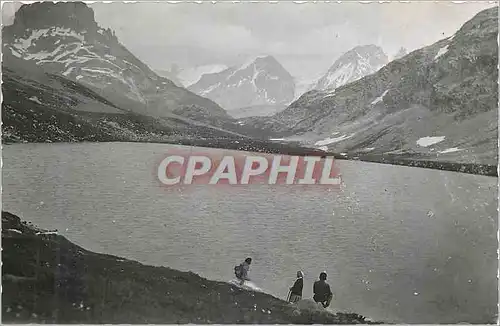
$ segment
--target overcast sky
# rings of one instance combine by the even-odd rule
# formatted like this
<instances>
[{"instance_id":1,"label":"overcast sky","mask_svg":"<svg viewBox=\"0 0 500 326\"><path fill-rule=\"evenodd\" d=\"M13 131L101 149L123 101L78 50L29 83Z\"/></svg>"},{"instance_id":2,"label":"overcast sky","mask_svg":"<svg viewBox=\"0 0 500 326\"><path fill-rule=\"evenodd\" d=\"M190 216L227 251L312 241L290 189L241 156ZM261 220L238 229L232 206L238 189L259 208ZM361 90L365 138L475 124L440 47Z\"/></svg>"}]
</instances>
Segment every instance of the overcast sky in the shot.
<instances>
[{"instance_id":1,"label":"overcast sky","mask_svg":"<svg viewBox=\"0 0 500 326\"><path fill-rule=\"evenodd\" d=\"M120 41L141 59L155 69L169 68L173 62L183 66L193 66L205 64L235 64L253 55L272 54L295 76L307 76L326 70L338 56L357 45L374 44L381 46L390 57L402 46L411 51L453 34L461 25L483 9L497 5L486 1L457 3L447 2L375 3L344 2L318 3L232 3L224 2L198 4L194 3L98 3L88 4L94 9L96 21L102 26L114 29Z\"/></svg>"}]
</instances>

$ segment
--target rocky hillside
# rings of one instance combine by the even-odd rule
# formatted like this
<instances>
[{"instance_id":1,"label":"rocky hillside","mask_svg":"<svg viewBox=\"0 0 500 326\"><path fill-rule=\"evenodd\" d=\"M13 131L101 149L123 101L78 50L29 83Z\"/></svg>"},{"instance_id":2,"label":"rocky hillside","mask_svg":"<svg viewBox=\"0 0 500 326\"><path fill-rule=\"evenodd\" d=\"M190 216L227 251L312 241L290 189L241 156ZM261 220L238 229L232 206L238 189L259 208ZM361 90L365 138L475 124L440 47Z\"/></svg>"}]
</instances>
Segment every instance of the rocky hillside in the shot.
<instances>
[{"instance_id":1,"label":"rocky hillside","mask_svg":"<svg viewBox=\"0 0 500 326\"><path fill-rule=\"evenodd\" d=\"M121 105L122 101L132 100L135 104L132 109L135 113L144 114L155 117L164 117L174 110L181 115L183 108L190 107L189 116L195 118L192 113L192 106L203 108L202 117L208 112L219 120L232 120L220 106L208 99L199 96L183 88L177 86L169 79L159 76L137 58L120 43L113 31L99 27L94 18L94 11L81 2L56 3L43 2L23 5L16 13L13 25L3 27L3 55L12 61L17 61L34 63L48 72L60 75L94 90L102 96L111 99L114 104Z\"/></svg>"},{"instance_id":2,"label":"rocky hillside","mask_svg":"<svg viewBox=\"0 0 500 326\"><path fill-rule=\"evenodd\" d=\"M29 63L24 63L23 67L3 67L2 100L2 142L62 142L85 141L170 141L179 139L220 138L235 136L232 133L174 116L159 118L134 113L132 109L136 103L131 100L119 107L89 88L58 75L46 73L38 67L29 66Z\"/></svg>"},{"instance_id":3,"label":"rocky hillside","mask_svg":"<svg viewBox=\"0 0 500 326\"><path fill-rule=\"evenodd\" d=\"M344 54L334 62L325 75L321 77L313 88L316 90L333 90L339 87L357 80L367 75L374 73L388 63L388 57L380 47L373 45L365 45L363 46L357 46Z\"/></svg>"},{"instance_id":4,"label":"rocky hillside","mask_svg":"<svg viewBox=\"0 0 500 326\"><path fill-rule=\"evenodd\" d=\"M230 112L243 108L261 106L286 107L294 98L294 82L293 78L282 66L276 59L271 56L263 56L250 61L238 67L232 67L217 73L206 74L201 77L199 81L189 87L190 90L200 95L211 99L223 107Z\"/></svg>"},{"instance_id":5,"label":"rocky hillside","mask_svg":"<svg viewBox=\"0 0 500 326\"><path fill-rule=\"evenodd\" d=\"M7 143L32 142L130 141L172 143L194 146L225 148L257 152L276 153L292 155L323 155L324 151L307 148L288 143L283 144L266 141L266 134L240 125L237 130L257 134L251 138L229 130L234 126L230 123L223 125L225 129L216 127L187 118L177 116L173 113L168 117L158 118L135 113L131 109L135 104L134 100L122 101L121 106L116 105L94 91L76 82L59 75L47 73L34 64L25 62L22 67L10 65L3 68L2 100L2 142ZM201 109L193 107L193 115L199 113ZM209 122L213 118L207 113L206 118ZM184 113L188 113L191 108L186 108Z\"/></svg>"},{"instance_id":6,"label":"rocky hillside","mask_svg":"<svg viewBox=\"0 0 500 326\"><path fill-rule=\"evenodd\" d=\"M147 266L140 263L119 257L91 252L72 243L62 236L57 234L57 230L49 231L39 229L8 212L2 212L2 323L49 323L68 324L73 323L96 324L213 324L366 324L371 323L362 316L352 313L341 313L333 314L318 308L312 309L303 304L290 305L279 299L264 293L246 291L227 283L211 281L190 272L183 272L164 267Z\"/></svg>"},{"instance_id":7,"label":"rocky hillside","mask_svg":"<svg viewBox=\"0 0 500 326\"><path fill-rule=\"evenodd\" d=\"M283 111L268 119L251 119L245 122L270 130L277 136L294 136L306 143L336 152L411 153L431 155L434 159L475 163L496 164L498 149L497 140L498 112L498 47L497 43L498 25L498 8L494 7L481 12L463 25L454 35L391 62L375 73L331 91L312 91L305 94Z\"/></svg>"}]
</instances>

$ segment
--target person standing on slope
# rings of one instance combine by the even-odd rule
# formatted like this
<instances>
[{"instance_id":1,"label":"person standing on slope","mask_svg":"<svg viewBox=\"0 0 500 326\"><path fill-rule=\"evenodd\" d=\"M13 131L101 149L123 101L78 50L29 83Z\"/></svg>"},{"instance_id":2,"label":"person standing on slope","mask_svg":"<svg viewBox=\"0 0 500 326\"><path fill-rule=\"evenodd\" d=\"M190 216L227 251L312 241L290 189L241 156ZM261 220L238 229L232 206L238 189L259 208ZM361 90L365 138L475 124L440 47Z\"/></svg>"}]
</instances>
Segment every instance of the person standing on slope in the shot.
<instances>
[{"instance_id":1,"label":"person standing on slope","mask_svg":"<svg viewBox=\"0 0 500 326\"><path fill-rule=\"evenodd\" d=\"M325 309L326 308L330 305L330 304L333 297L333 293L331 291L329 284L326 282L327 276L326 272L322 272L321 274L320 272L319 280L314 283L313 287L313 291L314 295L313 298L316 303L321 303Z\"/></svg>"},{"instance_id":2,"label":"person standing on slope","mask_svg":"<svg viewBox=\"0 0 500 326\"><path fill-rule=\"evenodd\" d=\"M235 266L235 275L240 281L240 285L243 285L245 281L249 281L248 274L249 270L252 260L251 258L246 258L244 262L239 265Z\"/></svg>"},{"instance_id":3,"label":"person standing on slope","mask_svg":"<svg viewBox=\"0 0 500 326\"><path fill-rule=\"evenodd\" d=\"M301 300L302 299L303 285L303 279L304 275L302 271L298 271L297 274L297 278L294 284L290 289L290 296L288 300L291 303L295 303Z\"/></svg>"}]
</instances>

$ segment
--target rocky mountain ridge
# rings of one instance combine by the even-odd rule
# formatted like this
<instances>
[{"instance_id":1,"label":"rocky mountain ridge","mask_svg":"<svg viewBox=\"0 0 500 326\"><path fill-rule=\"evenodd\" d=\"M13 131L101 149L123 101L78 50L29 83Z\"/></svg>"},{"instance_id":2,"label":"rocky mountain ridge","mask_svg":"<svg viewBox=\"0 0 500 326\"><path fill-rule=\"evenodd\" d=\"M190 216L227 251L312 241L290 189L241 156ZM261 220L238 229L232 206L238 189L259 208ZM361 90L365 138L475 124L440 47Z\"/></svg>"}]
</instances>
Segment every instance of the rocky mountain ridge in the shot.
<instances>
[{"instance_id":1,"label":"rocky mountain ridge","mask_svg":"<svg viewBox=\"0 0 500 326\"><path fill-rule=\"evenodd\" d=\"M273 56L261 56L251 60L238 67L231 67L220 72L207 74L202 75L199 81L187 88L201 96L209 98L223 107L230 112L235 110L257 106L280 106L285 107L293 100L294 96L295 86L293 78Z\"/></svg>"},{"instance_id":2,"label":"rocky mountain ridge","mask_svg":"<svg viewBox=\"0 0 500 326\"><path fill-rule=\"evenodd\" d=\"M316 84L311 88L315 90L331 91L339 87L357 80L367 75L369 75L377 71L389 62L388 57L380 47L375 45L364 45L362 46L357 46L340 56L329 69L325 75L320 78Z\"/></svg>"},{"instance_id":3,"label":"rocky mountain ridge","mask_svg":"<svg viewBox=\"0 0 500 326\"><path fill-rule=\"evenodd\" d=\"M243 122L271 131L275 137L286 137L333 152L406 154L410 153L432 155L434 159L461 162L496 164L498 153L497 137L498 115L498 47L497 43L498 25L498 8L494 7L481 12L468 21L453 35L424 48L414 51L399 59L392 61L375 73L331 91L309 91L284 110L269 118L249 118Z\"/></svg>"},{"instance_id":4,"label":"rocky mountain ridge","mask_svg":"<svg viewBox=\"0 0 500 326\"><path fill-rule=\"evenodd\" d=\"M57 3L44 2L24 5L16 12L13 24L2 29L4 57L9 61L31 62L41 67L47 72L60 75L91 88L103 96L112 99L118 106L123 101L132 100L135 104L132 110L136 113L157 117L165 117L175 110L180 116L185 107L191 108L195 105L203 109L201 121L207 112L221 120L233 120L220 106L208 99L199 96L181 87L176 86L172 81L157 74L137 58L120 43L113 31L99 27L94 18L93 10L81 2ZM190 110L190 118L194 117Z\"/></svg>"}]
</instances>

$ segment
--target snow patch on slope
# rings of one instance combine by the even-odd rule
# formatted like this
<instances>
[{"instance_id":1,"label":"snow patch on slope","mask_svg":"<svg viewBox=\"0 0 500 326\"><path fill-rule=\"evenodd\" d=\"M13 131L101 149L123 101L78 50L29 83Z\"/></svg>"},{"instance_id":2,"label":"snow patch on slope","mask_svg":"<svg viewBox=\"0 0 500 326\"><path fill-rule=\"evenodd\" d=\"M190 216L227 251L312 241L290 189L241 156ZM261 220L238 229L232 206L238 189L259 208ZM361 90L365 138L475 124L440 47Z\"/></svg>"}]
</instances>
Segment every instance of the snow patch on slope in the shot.
<instances>
[{"instance_id":1,"label":"snow patch on slope","mask_svg":"<svg viewBox=\"0 0 500 326\"><path fill-rule=\"evenodd\" d=\"M438 143L444 141L445 137L446 136L437 136L435 137L423 137L419 139L416 141L417 145L423 147L427 147Z\"/></svg>"},{"instance_id":2,"label":"snow patch on slope","mask_svg":"<svg viewBox=\"0 0 500 326\"><path fill-rule=\"evenodd\" d=\"M371 104L374 105L382 101L383 101L384 96L388 93L389 90L386 90L382 95L378 97L373 101L372 100Z\"/></svg>"},{"instance_id":3,"label":"snow patch on slope","mask_svg":"<svg viewBox=\"0 0 500 326\"><path fill-rule=\"evenodd\" d=\"M341 141L352 137L355 134L352 134L348 136L347 135L343 135L339 137L331 138L327 138L316 142L315 145L318 146L322 146L327 145Z\"/></svg>"},{"instance_id":4,"label":"snow patch on slope","mask_svg":"<svg viewBox=\"0 0 500 326\"><path fill-rule=\"evenodd\" d=\"M27 99L30 100L36 103L41 105L43 103L35 96L33 96Z\"/></svg>"},{"instance_id":5,"label":"snow patch on slope","mask_svg":"<svg viewBox=\"0 0 500 326\"><path fill-rule=\"evenodd\" d=\"M439 151L440 155L441 154L451 153L461 151L464 149L455 148L456 147L452 148L449 148L442 151Z\"/></svg>"},{"instance_id":6,"label":"snow patch on slope","mask_svg":"<svg viewBox=\"0 0 500 326\"><path fill-rule=\"evenodd\" d=\"M218 87L219 87L221 83L219 81L219 83L212 85L206 89L201 92L200 95L203 96L207 95L208 94L214 90Z\"/></svg>"},{"instance_id":7,"label":"snow patch on slope","mask_svg":"<svg viewBox=\"0 0 500 326\"><path fill-rule=\"evenodd\" d=\"M65 71L62 73L62 75L67 76L75 69L75 67L71 67L69 68Z\"/></svg>"},{"instance_id":8,"label":"snow patch on slope","mask_svg":"<svg viewBox=\"0 0 500 326\"><path fill-rule=\"evenodd\" d=\"M444 55L448 52L448 46L450 45L447 45L445 46L441 48L440 48L438 52L434 58L434 60L436 60L440 57Z\"/></svg>"},{"instance_id":9,"label":"snow patch on slope","mask_svg":"<svg viewBox=\"0 0 500 326\"><path fill-rule=\"evenodd\" d=\"M73 31L70 28L52 27L51 28L31 30L31 34L25 37L16 38L13 43L12 47L22 53L26 52L29 47L36 44L39 39L43 37L55 36L64 37L71 37L76 39L80 42L84 42L84 36Z\"/></svg>"},{"instance_id":10,"label":"snow patch on slope","mask_svg":"<svg viewBox=\"0 0 500 326\"><path fill-rule=\"evenodd\" d=\"M336 88L345 84L350 80L354 73L354 68L352 63L348 63L348 64L342 66L327 76L327 85L324 87L327 89L332 89Z\"/></svg>"}]
</instances>

